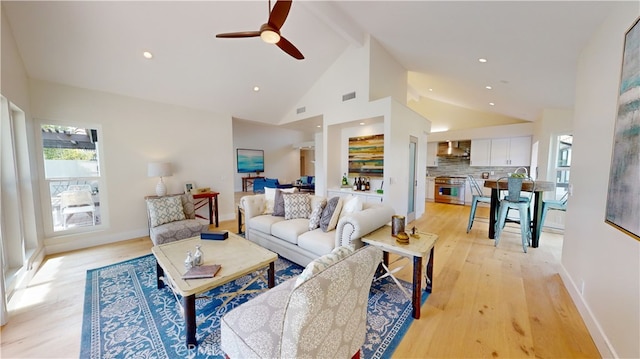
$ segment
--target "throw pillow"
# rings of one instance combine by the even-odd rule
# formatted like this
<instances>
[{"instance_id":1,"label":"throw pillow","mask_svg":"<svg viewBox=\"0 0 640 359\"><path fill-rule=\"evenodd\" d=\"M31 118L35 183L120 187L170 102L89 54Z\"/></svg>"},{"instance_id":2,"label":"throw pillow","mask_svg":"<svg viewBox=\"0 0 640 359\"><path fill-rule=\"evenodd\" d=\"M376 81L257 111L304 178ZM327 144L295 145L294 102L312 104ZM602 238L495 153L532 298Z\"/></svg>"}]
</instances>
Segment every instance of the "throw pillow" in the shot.
<instances>
[{"instance_id":1,"label":"throw pillow","mask_svg":"<svg viewBox=\"0 0 640 359\"><path fill-rule=\"evenodd\" d=\"M316 274L322 271L327 268L333 264L338 262L354 252L353 248L346 246L336 247L331 253L322 256L314 260L307 265L303 271L296 280L295 287L297 287L312 277Z\"/></svg>"},{"instance_id":2,"label":"throw pillow","mask_svg":"<svg viewBox=\"0 0 640 359\"><path fill-rule=\"evenodd\" d=\"M195 219L195 208L193 196L189 193L184 194L180 195L181 200L186 219Z\"/></svg>"},{"instance_id":3,"label":"throw pillow","mask_svg":"<svg viewBox=\"0 0 640 359\"><path fill-rule=\"evenodd\" d=\"M186 219L183 209L182 202L179 196L171 196L167 197L164 197L148 199L147 203L149 214L151 227L156 227L163 224Z\"/></svg>"},{"instance_id":4,"label":"throw pillow","mask_svg":"<svg viewBox=\"0 0 640 359\"><path fill-rule=\"evenodd\" d=\"M343 200L341 197L332 215L326 231L330 231L335 229L339 220L343 204Z\"/></svg>"},{"instance_id":5,"label":"throw pillow","mask_svg":"<svg viewBox=\"0 0 640 359\"><path fill-rule=\"evenodd\" d=\"M263 214L269 214L273 213L274 203L275 198L276 188L272 188L266 187L264 189L265 201L266 205L264 209Z\"/></svg>"},{"instance_id":6,"label":"throw pillow","mask_svg":"<svg viewBox=\"0 0 640 359\"><path fill-rule=\"evenodd\" d=\"M363 206L363 204L361 198L357 196L352 196L349 198L344 200L342 209L339 217L341 218L352 213L358 212L362 210Z\"/></svg>"},{"instance_id":7,"label":"throw pillow","mask_svg":"<svg viewBox=\"0 0 640 359\"><path fill-rule=\"evenodd\" d=\"M284 213L285 220L300 218L309 218L310 212L310 199L309 194L305 193L283 193L284 203Z\"/></svg>"},{"instance_id":8,"label":"throw pillow","mask_svg":"<svg viewBox=\"0 0 640 359\"><path fill-rule=\"evenodd\" d=\"M313 209L313 210L309 217L309 229L310 231L319 228L320 224L320 220L322 215L323 210L328 202L324 198L321 202L317 203Z\"/></svg>"},{"instance_id":9,"label":"throw pillow","mask_svg":"<svg viewBox=\"0 0 640 359\"><path fill-rule=\"evenodd\" d=\"M342 198L338 197L332 197L327 203L322 213L320 221L320 228L325 232L332 231L330 230L335 229L337 222L337 217L332 224L334 214L337 212L337 216L339 216L340 211L342 204ZM332 226L333 223L333 228L331 228Z\"/></svg>"},{"instance_id":10,"label":"throw pillow","mask_svg":"<svg viewBox=\"0 0 640 359\"><path fill-rule=\"evenodd\" d=\"M281 217L285 215L284 210L284 198L282 197L282 193L294 193L298 189L294 188L284 189L273 189L274 197L273 204L269 213L272 213L273 216L281 216ZM267 202L267 208L269 205ZM266 187L265 190L266 191Z\"/></svg>"}]
</instances>

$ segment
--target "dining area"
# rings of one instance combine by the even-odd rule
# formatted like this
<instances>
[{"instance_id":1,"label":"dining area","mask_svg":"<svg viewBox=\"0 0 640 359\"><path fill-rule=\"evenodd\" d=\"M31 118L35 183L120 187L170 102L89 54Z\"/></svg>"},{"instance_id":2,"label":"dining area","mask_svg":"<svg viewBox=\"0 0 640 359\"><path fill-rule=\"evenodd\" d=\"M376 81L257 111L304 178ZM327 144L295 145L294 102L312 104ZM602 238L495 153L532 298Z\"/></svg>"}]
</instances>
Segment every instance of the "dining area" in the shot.
<instances>
[{"instance_id":1,"label":"dining area","mask_svg":"<svg viewBox=\"0 0 640 359\"><path fill-rule=\"evenodd\" d=\"M535 180L526 175L512 174L505 177L484 180L483 187L491 190L491 196L479 194L474 196L467 232L470 231L475 214L475 207L477 202L489 203L489 215L488 238L495 240L495 246L498 246L501 232L507 222L514 222L520 225L523 250L526 254L528 247L535 248L539 247L545 213L550 209L566 210L566 199L563 206L556 205L557 200L544 200L545 192L556 192L556 182ZM509 217L510 209L518 210L518 218Z\"/></svg>"}]
</instances>

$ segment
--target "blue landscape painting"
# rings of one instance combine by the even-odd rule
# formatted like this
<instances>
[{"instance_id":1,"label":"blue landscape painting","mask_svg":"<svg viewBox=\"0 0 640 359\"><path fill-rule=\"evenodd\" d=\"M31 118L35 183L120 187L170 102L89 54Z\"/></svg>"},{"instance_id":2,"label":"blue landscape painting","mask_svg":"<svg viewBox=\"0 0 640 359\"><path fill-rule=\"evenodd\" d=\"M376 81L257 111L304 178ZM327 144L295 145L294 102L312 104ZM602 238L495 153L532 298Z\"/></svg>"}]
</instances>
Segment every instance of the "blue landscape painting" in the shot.
<instances>
[{"instance_id":1,"label":"blue landscape painting","mask_svg":"<svg viewBox=\"0 0 640 359\"><path fill-rule=\"evenodd\" d=\"M243 173L264 172L264 151L262 150L241 149L237 149L237 169L238 173Z\"/></svg>"}]
</instances>

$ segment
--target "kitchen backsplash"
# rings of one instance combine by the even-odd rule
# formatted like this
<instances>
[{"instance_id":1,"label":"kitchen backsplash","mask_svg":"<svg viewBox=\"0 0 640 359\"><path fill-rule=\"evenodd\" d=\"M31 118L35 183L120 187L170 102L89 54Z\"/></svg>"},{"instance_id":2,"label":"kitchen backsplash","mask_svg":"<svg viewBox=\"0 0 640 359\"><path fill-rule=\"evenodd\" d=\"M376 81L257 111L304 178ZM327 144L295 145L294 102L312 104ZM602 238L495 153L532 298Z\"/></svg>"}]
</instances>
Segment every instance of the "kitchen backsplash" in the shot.
<instances>
[{"instance_id":1,"label":"kitchen backsplash","mask_svg":"<svg viewBox=\"0 0 640 359\"><path fill-rule=\"evenodd\" d=\"M450 157L438 157L438 167L427 167L427 176L433 177L442 176L465 176L470 174L477 178L482 178L482 173L484 172L495 173L489 177L491 178L497 178L506 176L507 173L514 172L519 167L497 167L493 166L481 167L470 166L470 159L466 158ZM526 167L527 171L529 171L530 167Z\"/></svg>"}]
</instances>

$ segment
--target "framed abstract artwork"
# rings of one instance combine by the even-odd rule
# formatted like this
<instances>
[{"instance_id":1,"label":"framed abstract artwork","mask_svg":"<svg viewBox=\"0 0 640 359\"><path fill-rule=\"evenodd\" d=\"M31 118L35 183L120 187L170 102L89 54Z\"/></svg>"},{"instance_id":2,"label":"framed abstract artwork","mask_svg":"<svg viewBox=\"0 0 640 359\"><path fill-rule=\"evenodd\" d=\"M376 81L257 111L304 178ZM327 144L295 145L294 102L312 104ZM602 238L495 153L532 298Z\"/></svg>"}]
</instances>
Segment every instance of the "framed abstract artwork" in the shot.
<instances>
[{"instance_id":1,"label":"framed abstract artwork","mask_svg":"<svg viewBox=\"0 0 640 359\"><path fill-rule=\"evenodd\" d=\"M354 137L349 138L348 163L349 174L353 176L383 177L384 153L384 134Z\"/></svg>"},{"instance_id":2,"label":"framed abstract artwork","mask_svg":"<svg viewBox=\"0 0 640 359\"><path fill-rule=\"evenodd\" d=\"M625 38L619 90L617 108L617 115L615 123L612 154L605 219L607 223L628 234L640 241L640 59L638 55L640 51L640 18L638 18L626 33Z\"/></svg>"}]
</instances>

